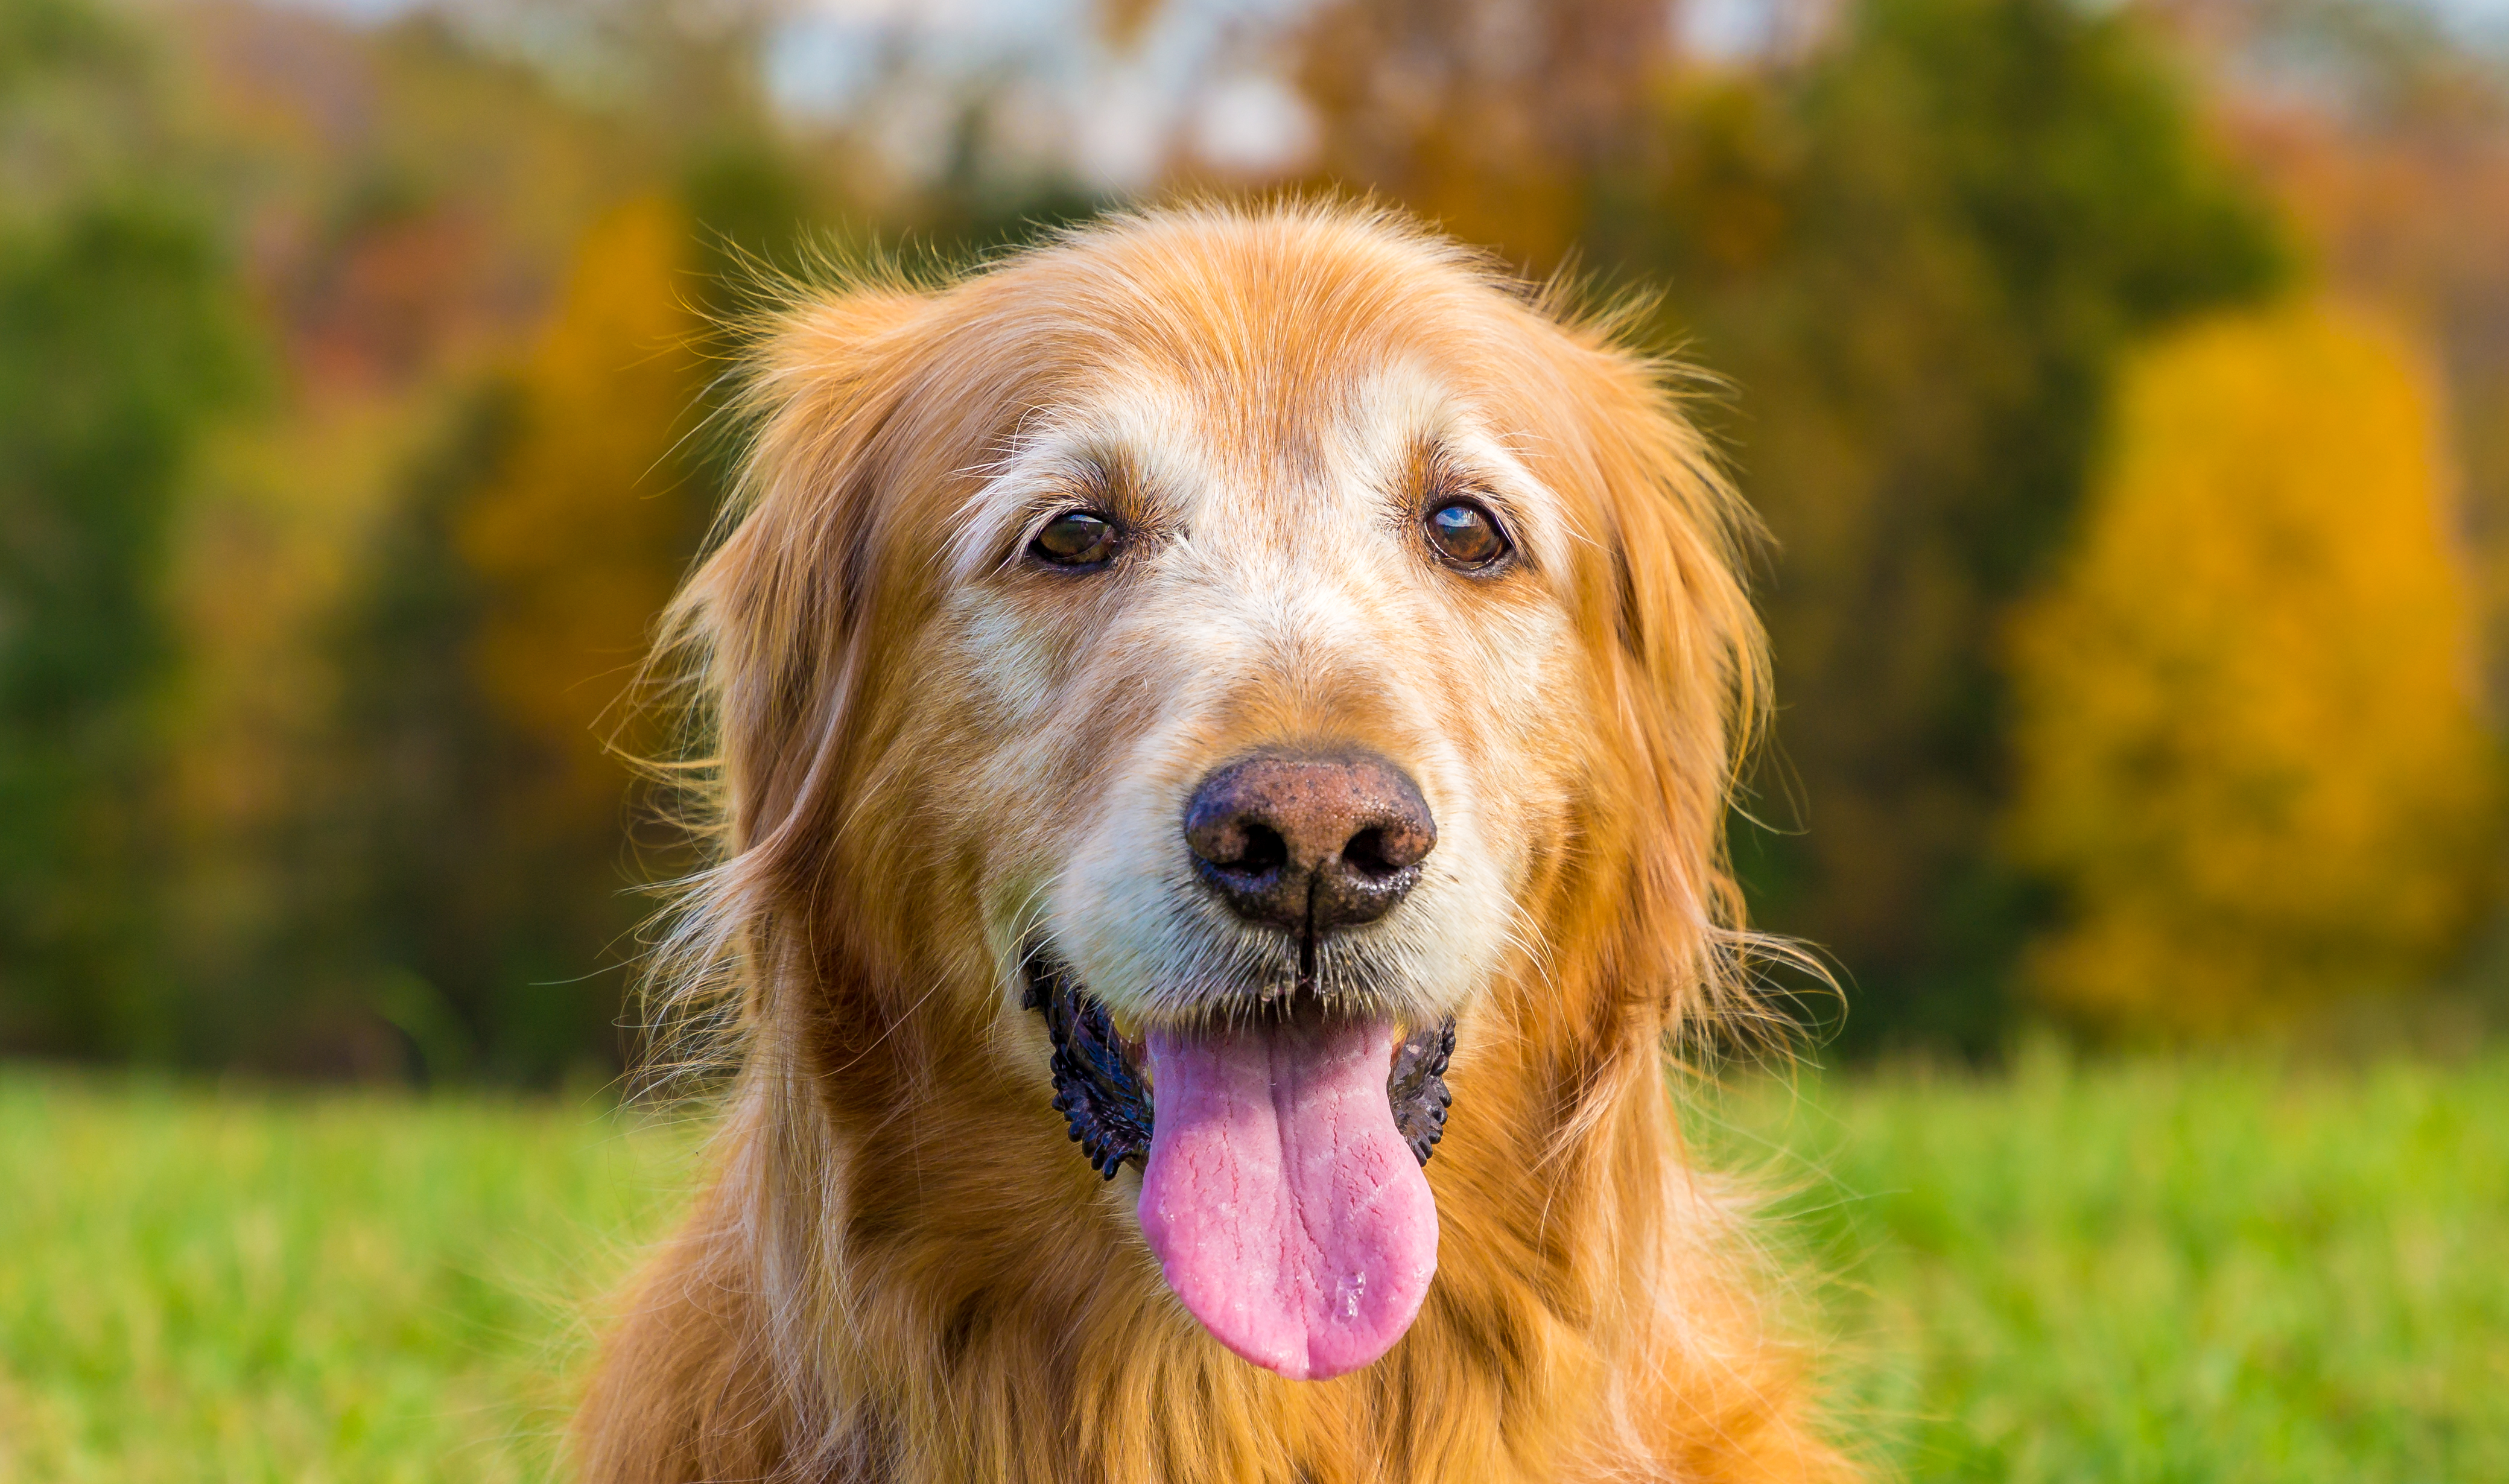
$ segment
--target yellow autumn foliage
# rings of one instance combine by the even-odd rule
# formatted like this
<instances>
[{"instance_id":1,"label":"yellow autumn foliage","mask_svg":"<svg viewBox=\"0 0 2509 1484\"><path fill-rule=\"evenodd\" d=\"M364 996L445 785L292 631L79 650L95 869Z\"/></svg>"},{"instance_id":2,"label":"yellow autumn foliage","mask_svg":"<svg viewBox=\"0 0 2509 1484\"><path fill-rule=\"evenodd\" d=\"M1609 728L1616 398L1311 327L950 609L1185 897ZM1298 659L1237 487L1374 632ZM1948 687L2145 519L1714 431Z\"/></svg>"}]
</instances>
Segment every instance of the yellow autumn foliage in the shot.
<instances>
[{"instance_id":1,"label":"yellow autumn foliage","mask_svg":"<svg viewBox=\"0 0 2509 1484\"><path fill-rule=\"evenodd\" d=\"M2266 1022L2312 1000L2411 983L2460 939L2478 899L2495 815L2496 761L2474 707L2474 607L2451 532L2437 411L2422 358L2394 331L2350 313L2310 305L2220 318L2184 332L2131 359L2121 379L2113 444L2071 562L2016 625L2013 649L2019 773L2012 839L2022 859L2062 883L2066 923L2034 946L2026 969L2042 1001L2063 1013L2128 1034L2215 1035Z\"/></svg>"},{"instance_id":2,"label":"yellow autumn foliage","mask_svg":"<svg viewBox=\"0 0 2509 1484\"><path fill-rule=\"evenodd\" d=\"M604 747L605 726L644 651L652 623L681 573L697 522L676 458L698 390L697 317L685 299L683 274L692 237L685 214L667 200L650 196L616 208L584 234L557 312L520 373L516 435L488 489L464 512L457 534L462 555L480 580L486 603L474 659L483 689L506 722L537 743L547 769L540 800L552 821L614 826L626 773Z\"/></svg>"}]
</instances>

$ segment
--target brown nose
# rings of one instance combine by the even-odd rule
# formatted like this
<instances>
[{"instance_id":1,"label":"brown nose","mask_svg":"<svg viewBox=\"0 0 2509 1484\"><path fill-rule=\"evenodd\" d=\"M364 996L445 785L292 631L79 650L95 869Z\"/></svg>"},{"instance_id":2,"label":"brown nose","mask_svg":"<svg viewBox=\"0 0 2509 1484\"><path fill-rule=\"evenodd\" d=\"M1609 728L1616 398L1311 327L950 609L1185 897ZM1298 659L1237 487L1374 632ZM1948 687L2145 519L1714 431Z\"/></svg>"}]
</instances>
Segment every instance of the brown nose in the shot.
<instances>
[{"instance_id":1,"label":"brown nose","mask_svg":"<svg viewBox=\"0 0 2509 1484\"><path fill-rule=\"evenodd\" d=\"M1185 833L1198 875L1242 917L1302 934L1371 921L1388 912L1417 883L1420 863L1437 841L1436 824L1417 787L1404 772L1382 757L1365 753L1330 757L1257 756L1213 772L1200 784L1186 811Z\"/></svg>"}]
</instances>

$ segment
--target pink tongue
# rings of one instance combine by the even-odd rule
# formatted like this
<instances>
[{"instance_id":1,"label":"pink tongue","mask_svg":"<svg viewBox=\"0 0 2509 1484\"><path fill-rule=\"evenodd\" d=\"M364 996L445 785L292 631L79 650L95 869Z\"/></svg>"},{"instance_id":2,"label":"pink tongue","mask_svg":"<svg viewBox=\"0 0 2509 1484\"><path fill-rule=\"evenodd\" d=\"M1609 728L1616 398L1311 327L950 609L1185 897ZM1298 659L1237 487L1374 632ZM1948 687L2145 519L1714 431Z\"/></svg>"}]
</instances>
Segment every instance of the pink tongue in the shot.
<instances>
[{"instance_id":1,"label":"pink tongue","mask_svg":"<svg viewBox=\"0 0 2509 1484\"><path fill-rule=\"evenodd\" d=\"M1153 1029L1148 1038L1154 1127L1138 1215L1173 1291L1213 1335L1240 1356L1292 1379L1327 1379L1373 1362L1410 1326L1436 1268L1438 1220L1426 1177L1395 1126L1386 1091L1395 1038L1390 1023L1337 1022L1245 1029L1194 1037Z\"/></svg>"}]
</instances>

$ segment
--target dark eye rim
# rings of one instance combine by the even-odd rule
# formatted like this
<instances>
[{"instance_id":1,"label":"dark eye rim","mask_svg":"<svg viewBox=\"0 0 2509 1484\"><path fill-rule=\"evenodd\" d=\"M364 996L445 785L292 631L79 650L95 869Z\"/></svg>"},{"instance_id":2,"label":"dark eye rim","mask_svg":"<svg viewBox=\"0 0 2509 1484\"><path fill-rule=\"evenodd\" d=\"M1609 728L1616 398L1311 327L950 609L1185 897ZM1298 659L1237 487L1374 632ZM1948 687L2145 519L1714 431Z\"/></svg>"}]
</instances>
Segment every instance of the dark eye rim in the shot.
<instances>
[{"instance_id":1,"label":"dark eye rim","mask_svg":"<svg viewBox=\"0 0 2509 1484\"><path fill-rule=\"evenodd\" d=\"M1108 511L1092 506L1071 506L1056 510L1034 529L1023 549L1023 557L1030 565L1061 573L1084 574L1102 571L1112 565L1121 552L1130 533L1124 522ZM1041 548L1044 532L1059 521L1075 516L1094 519L1105 525L1105 554L1090 561L1074 561L1059 557Z\"/></svg>"},{"instance_id":2,"label":"dark eye rim","mask_svg":"<svg viewBox=\"0 0 2509 1484\"><path fill-rule=\"evenodd\" d=\"M1476 497L1448 493L1425 504L1418 522L1422 538L1440 564L1468 576L1489 576L1515 566L1520 551L1506 520L1486 501ZM1475 510L1487 522L1499 543L1498 551L1479 562L1467 562L1448 553L1436 539L1433 522L1441 511L1459 506Z\"/></svg>"}]
</instances>

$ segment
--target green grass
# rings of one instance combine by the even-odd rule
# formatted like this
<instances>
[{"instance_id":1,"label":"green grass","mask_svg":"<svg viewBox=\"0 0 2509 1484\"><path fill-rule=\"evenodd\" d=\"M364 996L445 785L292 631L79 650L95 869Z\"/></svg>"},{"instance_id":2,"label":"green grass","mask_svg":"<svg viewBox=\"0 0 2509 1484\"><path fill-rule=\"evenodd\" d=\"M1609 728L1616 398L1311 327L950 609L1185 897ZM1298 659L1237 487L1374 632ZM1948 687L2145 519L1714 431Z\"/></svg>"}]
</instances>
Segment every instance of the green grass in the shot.
<instances>
[{"instance_id":1,"label":"green grass","mask_svg":"<svg viewBox=\"0 0 2509 1484\"><path fill-rule=\"evenodd\" d=\"M1829 1275L1809 1296L1828 1332L1841 1410L1899 1477L1947 1480L2341 1481L2345 1484L2509 1480L2509 1061L2496 1054L2450 1069L2399 1061L2357 1070L2279 1068L2262 1061L2076 1064L2043 1051L1996 1081L1907 1073L1747 1088L1724 1098L1707 1136L1729 1164L1754 1165L1784 1189L1781 1251L1797 1272Z\"/></svg>"},{"instance_id":2,"label":"green grass","mask_svg":"<svg viewBox=\"0 0 2509 1484\"><path fill-rule=\"evenodd\" d=\"M2401 1062L2352 1072L2279 1069L2260 1061L2073 1063L2038 1055L1998 1080L1893 1073L1736 1088L1701 1111L1706 1144L1785 1190L1774 1240L1816 1320L1848 1430L1891 1473L1919 1480L2509 1480L2509 1060L2497 1055L2452 1067ZM687 1180L693 1135L570 1104L257 1094L69 1079L0 1067L0 1481L483 1480L545 1477L584 1336L579 1314L665 1221Z\"/></svg>"},{"instance_id":3,"label":"green grass","mask_svg":"<svg viewBox=\"0 0 2509 1484\"><path fill-rule=\"evenodd\" d=\"M566 1402L564 1378L586 1350L580 1309L626 1270L629 1243L660 1228L683 1183L693 1138L684 1130L636 1129L587 1106L349 1094L258 1095L72 1081L0 1069L0 1483L206 1481L499 1481L548 1476Z\"/></svg>"}]
</instances>

